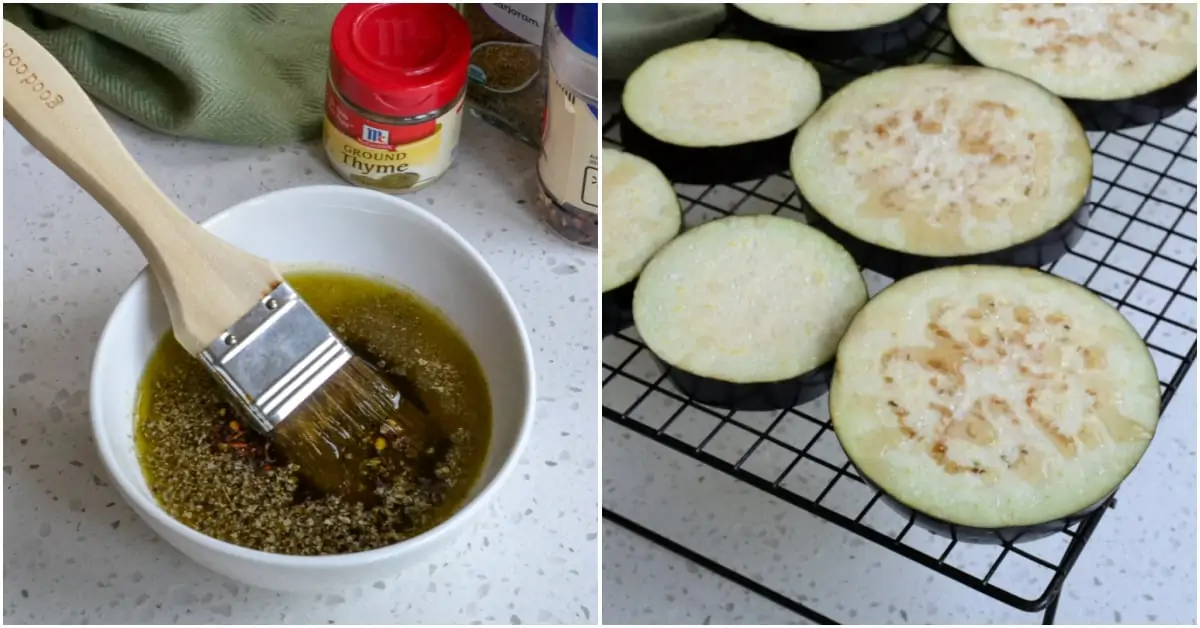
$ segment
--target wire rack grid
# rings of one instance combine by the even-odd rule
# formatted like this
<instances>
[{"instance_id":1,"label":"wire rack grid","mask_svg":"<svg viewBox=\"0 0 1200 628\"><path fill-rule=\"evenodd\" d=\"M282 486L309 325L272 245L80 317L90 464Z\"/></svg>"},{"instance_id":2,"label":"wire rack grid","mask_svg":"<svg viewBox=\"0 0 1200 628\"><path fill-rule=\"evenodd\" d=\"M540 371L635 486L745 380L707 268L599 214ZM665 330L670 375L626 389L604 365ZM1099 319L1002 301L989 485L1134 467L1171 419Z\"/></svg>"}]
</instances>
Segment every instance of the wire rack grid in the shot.
<instances>
[{"instance_id":1,"label":"wire rack grid","mask_svg":"<svg viewBox=\"0 0 1200 628\"><path fill-rule=\"evenodd\" d=\"M606 419L689 456L997 600L1027 612L1043 612L1043 622L1052 624L1063 582L1107 508L1053 535L1035 542L986 546L933 536L891 510L852 468L831 430L826 397L780 412L729 412L691 402L665 379L633 327L605 338L603 345L603 415ZM1165 409L1196 357L1196 104L1154 124L1111 132L1088 132L1094 153L1093 212L1082 241L1047 270L1093 290L1120 310L1145 339L1157 365ZM676 185L687 228L727 215L769 213L804 220L799 199L788 172L760 180L717 186ZM834 623L813 609L606 508L605 517L819 623ZM945 24L943 7L930 17L932 27L909 63L952 62L955 45ZM820 66L825 89L832 91L852 79L889 65L882 59L859 59L852 65ZM1037 577L1014 586L998 576L1021 560ZM619 147L619 112L604 127L605 142ZM872 271L863 271L872 295L893 281Z\"/></svg>"}]
</instances>

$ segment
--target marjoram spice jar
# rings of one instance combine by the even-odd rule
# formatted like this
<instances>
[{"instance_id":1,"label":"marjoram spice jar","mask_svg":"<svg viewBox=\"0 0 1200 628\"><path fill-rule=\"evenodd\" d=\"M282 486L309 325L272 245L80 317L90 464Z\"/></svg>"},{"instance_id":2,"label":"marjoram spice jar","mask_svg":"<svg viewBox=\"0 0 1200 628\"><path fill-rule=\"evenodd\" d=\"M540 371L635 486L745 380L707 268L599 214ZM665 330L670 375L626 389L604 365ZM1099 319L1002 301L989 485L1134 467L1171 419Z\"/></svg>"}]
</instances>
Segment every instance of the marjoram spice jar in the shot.
<instances>
[{"instance_id":1,"label":"marjoram spice jar","mask_svg":"<svg viewBox=\"0 0 1200 628\"><path fill-rule=\"evenodd\" d=\"M391 193L411 192L431 184L450 168L458 143L465 100L467 67L470 54L470 33L462 16L450 4L347 4L339 13L333 23L323 139L332 168L345 179L360 186Z\"/></svg>"},{"instance_id":2,"label":"marjoram spice jar","mask_svg":"<svg viewBox=\"0 0 1200 628\"><path fill-rule=\"evenodd\" d=\"M547 82L542 59L542 45L548 5L540 3L505 4L485 3L460 3L460 9L468 24L473 45L469 68L468 101L471 111L490 124L535 147L539 146Z\"/></svg>"}]
</instances>

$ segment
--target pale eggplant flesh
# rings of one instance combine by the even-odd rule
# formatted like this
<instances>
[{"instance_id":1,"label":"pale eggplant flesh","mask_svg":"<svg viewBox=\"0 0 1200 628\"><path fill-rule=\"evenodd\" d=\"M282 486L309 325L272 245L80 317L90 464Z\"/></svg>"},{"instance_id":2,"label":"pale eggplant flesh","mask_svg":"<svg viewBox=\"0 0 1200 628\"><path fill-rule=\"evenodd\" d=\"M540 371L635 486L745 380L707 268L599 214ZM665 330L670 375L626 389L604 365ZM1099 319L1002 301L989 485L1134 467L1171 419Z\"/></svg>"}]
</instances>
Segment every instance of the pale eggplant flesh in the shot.
<instances>
[{"instance_id":1,"label":"pale eggplant flesh","mask_svg":"<svg viewBox=\"0 0 1200 628\"><path fill-rule=\"evenodd\" d=\"M1022 75L1042 85L1065 100L1088 130L1111 131L1160 122L1189 106L1197 97L1196 3L1107 5L1103 4L1036 4L992 5L952 4L948 12L949 26L958 43L959 61L993 67Z\"/></svg>"},{"instance_id":2,"label":"pale eggplant flesh","mask_svg":"<svg viewBox=\"0 0 1200 628\"><path fill-rule=\"evenodd\" d=\"M706 39L676 46L653 55L634 71L622 90L621 138L625 149L654 163L672 183L717 184L759 179L787 169L789 148L797 130L821 101L821 79L815 67L800 55L765 43L735 39Z\"/></svg>"},{"instance_id":3,"label":"pale eggplant flesh","mask_svg":"<svg viewBox=\"0 0 1200 628\"><path fill-rule=\"evenodd\" d=\"M653 163L634 154L606 147L602 153L604 170L602 183L605 202L603 227L604 247L601 253L602 334L606 336L619 332L632 324L632 302L638 276L645 265L660 248L683 231L681 204L672 184Z\"/></svg>"},{"instance_id":4,"label":"pale eggplant flesh","mask_svg":"<svg viewBox=\"0 0 1200 628\"><path fill-rule=\"evenodd\" d=\"M634 294L633 313L638 333L673 385L695 402L733 410L786 409L818 397L827 390L831 374L831 362L839 338L855 312L867 301L866 285L852 257L828 237L796 220L770 215L719 218L689 230L662 249L643 271Z\"/></svg>"},{"instance_id":5,"label":"pale eggplant flesh","mask_svg":"<svg viewBox=\"0 0 1200 628\"><path fill-rule=\"evenodd\" d=\"M1110 132L1159 123L1190 107L1197 97L1197 72L1193 72L1187 76L1173 83L1144 94L1113 100L1099 100L1064 97L1065 103L1079 119L1086 131ZM984 66L960 46L956 55L958 63Z\"/></svg>"},{"instance_id":6,"label":"pale eggplant flesh","mask_svg":"<svg viewBox=\"0 0 1200 628\"><path fill-rule=\"evenodd\" d=\"M1039 270L994 266L959 266L928 271L891 284L858 313L839 345L830 395L831 424L845 452L863 480L880 491L885 502L926 529L964 541L987 543L1028 541L1060 531L1103 508L1143 457L1157 429L1161 400L1155 364L1141 336L1118 310L1087 289Z\"/></svg>"},{"instance_id":7,"label":"pale eggplant flesh","mask_svg":"<svg viewBox=\"0 0 1200 628\"><path fill-rule=\"evenodd\" d=\"M973 66L922 65L891 68L854 81L827 100L799 131L791 156L791 169L808 221L846 247L864 267L894 279L937 267L979 263L1040 267L1055 262L1082 238L1091 215L1092 154L1086 133L1062 100L1030 80L1003 71Z\"/></svg>"}]
</instances>

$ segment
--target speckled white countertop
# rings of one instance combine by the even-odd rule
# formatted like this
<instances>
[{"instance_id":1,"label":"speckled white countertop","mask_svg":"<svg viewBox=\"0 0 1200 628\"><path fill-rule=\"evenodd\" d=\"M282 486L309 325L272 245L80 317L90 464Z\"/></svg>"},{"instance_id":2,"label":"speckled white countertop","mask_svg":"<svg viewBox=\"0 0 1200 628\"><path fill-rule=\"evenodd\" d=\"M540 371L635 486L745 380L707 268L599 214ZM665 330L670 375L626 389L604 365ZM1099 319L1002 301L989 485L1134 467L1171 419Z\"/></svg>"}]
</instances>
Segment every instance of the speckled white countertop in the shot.
<instances>
[{"instance_id":1,"label":"speckled white countertop","mask_svg":"<svg viewBox=\"0 0 1200 628\"><path fill-rule=\"evenodd\" d=\"M495 269L515 299L536 352L539 397L535 431L519 467L475 529L434 561L359 588L317 596L281 594L240 586L191 562L160 539L127 507L109 481L92 443L88 418L88 377L97 336L122 291L144 265L143 257L111 218L8 125L4 126L4 622L44 624L123 623L593 623L597 609L596 253L563 242L542 227L529 209L535 152L476 120L468 119L456 165L444 179L410 198L437 214L468 239ZM193 218L200 219L261 193L299 185L338 182L316 144L259 149L178 140L114 119L120 137L153 179Z\"/></svg>"}]
</instances>

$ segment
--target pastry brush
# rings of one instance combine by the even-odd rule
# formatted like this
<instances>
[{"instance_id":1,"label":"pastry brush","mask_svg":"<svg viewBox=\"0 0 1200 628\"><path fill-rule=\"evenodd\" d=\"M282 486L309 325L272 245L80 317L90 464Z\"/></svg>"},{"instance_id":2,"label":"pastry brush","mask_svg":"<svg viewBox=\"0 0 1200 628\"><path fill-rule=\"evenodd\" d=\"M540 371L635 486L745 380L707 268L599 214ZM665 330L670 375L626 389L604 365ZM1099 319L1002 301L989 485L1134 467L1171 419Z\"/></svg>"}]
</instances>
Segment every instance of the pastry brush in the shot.
<instances>
[{"instance_id":1,"label":"pastry brush","mask_svg":"<svg viewBox=\"0 0 1200 628\"><path fill-rule=\"evenodd\" d=\"M112 215L142 251L166 301L175 339L192 355L202 360L249 423L270 440L320 491L356 500L371 500L380 465L367 462L383 455L393 456L387 468L429 470L444 451L448 440L431 418L417 411L390 383L345 345L285 280L274 265L211 234L184 215L144 173L82 89L50 53L18 27L4 21L4 117L33 145Z\"/></svg>"}]
</instances>

